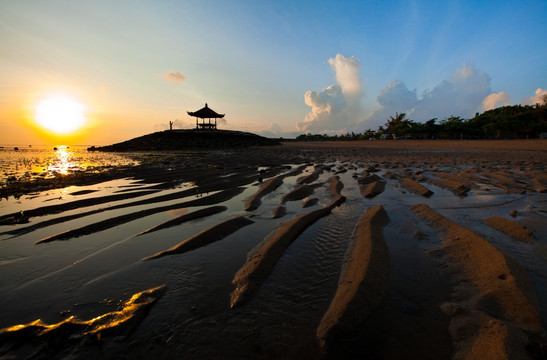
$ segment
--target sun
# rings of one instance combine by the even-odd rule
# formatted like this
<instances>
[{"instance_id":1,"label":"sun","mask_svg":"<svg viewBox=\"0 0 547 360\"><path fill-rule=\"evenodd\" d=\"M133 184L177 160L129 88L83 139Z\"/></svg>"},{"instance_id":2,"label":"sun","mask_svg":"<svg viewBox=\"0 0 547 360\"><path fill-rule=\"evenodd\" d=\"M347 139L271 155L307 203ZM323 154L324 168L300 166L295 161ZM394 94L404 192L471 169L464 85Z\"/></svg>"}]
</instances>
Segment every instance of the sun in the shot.
<instances>
[{"instance_id":1,"label":"sun","mask_svg":"<svg viewBox=\"0 0 547 360\"><path fill-rule=\"evenodd\" d=\"M86 120L84 114L86 109L83 104L64 95L53 95L39 102L35 110L35 119L38 125L54 133L61 135L68 134L75 131L84 125Z\"/></svg>"}]
</instances>

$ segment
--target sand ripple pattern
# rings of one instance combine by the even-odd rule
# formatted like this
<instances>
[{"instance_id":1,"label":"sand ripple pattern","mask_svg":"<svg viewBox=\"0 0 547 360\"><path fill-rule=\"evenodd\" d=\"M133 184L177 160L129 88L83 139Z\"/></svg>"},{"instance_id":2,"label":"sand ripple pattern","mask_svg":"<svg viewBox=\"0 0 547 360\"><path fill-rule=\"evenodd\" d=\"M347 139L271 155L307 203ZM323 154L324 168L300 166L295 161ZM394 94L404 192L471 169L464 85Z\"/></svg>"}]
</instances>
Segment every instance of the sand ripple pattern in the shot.
<instances>
[{"instance_id":1,"label":"sand ripple pattern","mask_svg":"<svg viewBox=\"0 0 547 360\"><path fill-rule=\"evenodd\" d=\"M0 240L0 288L6 296L0 302L2 324L0 356L26 358L41 353L44 336L55 334L55 345L48 348L47 356L83 358L99 353L106 358L162 357L213 358L440 358L539 358L544 357L547 291L544 209L547 180L543 161L530 160L527 153L492 152L493 158L483 159L481 154L447 150L428 152L417 149L400 151L395 146L387 152L368 148L325 148L322 143L303 150L257 150L256 154L222 152L163 162L161 166L136 170L112 191L93 185L70 192L65 200L36 195L0 215ZM420 297L408 288L428 289L428 280L445 278L430 288L450 288L449 292ZM106 309L101 301L119 303L119 309ZM392 339L392 334L409 334L409 339ZM434 346L453 344L440 351Z\"/></svg>"}]
</instances>

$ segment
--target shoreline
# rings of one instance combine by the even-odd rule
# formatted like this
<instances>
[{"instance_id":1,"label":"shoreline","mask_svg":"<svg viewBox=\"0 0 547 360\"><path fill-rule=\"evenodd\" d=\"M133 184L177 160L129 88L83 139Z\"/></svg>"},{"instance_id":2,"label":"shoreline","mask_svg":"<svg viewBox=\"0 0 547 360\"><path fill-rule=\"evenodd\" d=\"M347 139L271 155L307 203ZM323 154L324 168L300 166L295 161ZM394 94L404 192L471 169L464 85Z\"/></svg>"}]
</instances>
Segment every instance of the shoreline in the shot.
<instances>
[{"instance_id":1,"label":"shoreline","mask_svg":"<svg viewBox=\"0 0 547 360\"><path fill-rule=\"evenodd\" d=\"M337 148L352 147L390 150L395 149L407 150L421 148L421 149L436 150L476 149L510 149L547 151L547 139L512 139L508 140L366 140L344 141L327 141L321 142L292 141L282 142L282 145L297 148L305 148L309 145L319 148L323 148L332 147Z\"/></svg>"},{"instance_id":2,"label":"shoreline","mask_svg":"<svg viewBox=\"0 0 547 360\"><path fill-rule=\"evenodd\" d=\"M411 156L415 153L425 153L430 157L438 156L442 162L443 155L457 157L459 161L477 162L486 159L500 161L520 161L527 162L531 170L538 171L544 170L543 165L547 160L547 139L530 139L528 140L399 140L304 142L288 141L275 146L264 146L241 149L234 148L220 149L166 150L157 151L163 157L155 162L150 153L144 151L131 153L132 157L142 164L133 166L107 167L98 173L96 168L65 175L58 174L55 178L44 179L40 178L11 181L3 185L0 191L0 198L23 195L34 192L76 185L89 185L103 181L135 176L143 169L148 171L153 170L162 171L161 166L173 164L178 166L185 162L187 166L194 167L206 164L214 166L221 166L223 160L227 159L232 166L234 162L248 163L257 166L265 165L272 160L279 164L295 162L300 158L311 155L309 152L319 152L321 156L328 155L333 156L332 152L342 152L344 156L357 155L350 152L366 151L368 155L376 155L380 161L393 156ZM216 155L221 155L221 159L214 159Z\"/></svg>"}]
</instances>

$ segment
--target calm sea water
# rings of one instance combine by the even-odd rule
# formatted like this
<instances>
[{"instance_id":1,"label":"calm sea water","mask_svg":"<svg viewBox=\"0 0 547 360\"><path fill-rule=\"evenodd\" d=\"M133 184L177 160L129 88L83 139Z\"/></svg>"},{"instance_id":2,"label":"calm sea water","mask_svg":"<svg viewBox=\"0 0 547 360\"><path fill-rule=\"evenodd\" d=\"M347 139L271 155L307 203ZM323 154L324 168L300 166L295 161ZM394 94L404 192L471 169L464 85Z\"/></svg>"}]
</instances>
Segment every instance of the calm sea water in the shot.
<instances>
[{"instance_id":1,"label":"calm sea water","mask_svg":"<svg viewBox=\"0 0 547 360\"><path fill-rule=\"evenodd\" d=\"M137 164L137 161L129 156L116 153L92 152L87 152L87 146L78 145L74 146L59 145L35 146L26 145L24 146L5 145L0 147L0 183L16 180L30 180L37 177L48 178L54 177L59 174L64 175L80 171L99 171L114 166L129 166Z\"/></svg>"}]
</instances>

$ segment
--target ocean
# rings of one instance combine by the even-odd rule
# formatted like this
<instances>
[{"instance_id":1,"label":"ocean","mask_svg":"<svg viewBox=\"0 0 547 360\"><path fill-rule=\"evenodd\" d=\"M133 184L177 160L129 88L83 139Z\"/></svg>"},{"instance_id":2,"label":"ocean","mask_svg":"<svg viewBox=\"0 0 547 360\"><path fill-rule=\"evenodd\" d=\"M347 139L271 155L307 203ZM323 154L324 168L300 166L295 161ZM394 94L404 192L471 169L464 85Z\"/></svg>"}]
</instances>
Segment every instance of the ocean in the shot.
<instances>
[{"instance_id":1,"label":"ocean","mask_svg":"<svg viewBox=\"0 0 547 360\"><path fill-rule=\"evenodd\" d=\"M87 146L81 145L73 145L69 146L65 145L5 145L0 147L0 183L6 183L6 181L21 180L31 181L34 178L52 178L58 175L65 175L82 171L98 171L115 166L130 166L138 164L138 160L136 160L130 156L117 153L95 152L87 151Z\"/></svg>"}]
</instances>

